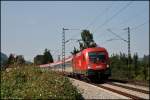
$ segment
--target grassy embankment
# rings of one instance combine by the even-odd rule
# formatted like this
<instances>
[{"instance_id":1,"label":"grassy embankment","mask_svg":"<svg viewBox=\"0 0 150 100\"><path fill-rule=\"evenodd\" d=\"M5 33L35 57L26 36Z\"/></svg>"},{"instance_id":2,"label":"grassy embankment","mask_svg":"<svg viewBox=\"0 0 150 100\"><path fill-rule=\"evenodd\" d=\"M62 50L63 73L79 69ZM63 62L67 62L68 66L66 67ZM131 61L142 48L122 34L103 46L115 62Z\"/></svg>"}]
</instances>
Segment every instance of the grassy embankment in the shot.
<instances>
[{"instance_id":1,"label":"grassy embankment","mask_svg":"<svg viewBox=\"0 0 150 100\"><path fill-rule=\"evenodd\" d=\"M68 78L65 77L60 75L55 72L48 70L41 70L40 68L28 66L27 68L27 66L25 67L12 68L9 72L5 71L2 71L1 74L1 98L4 99L13 99L17 98L30 99L68 99L81 99L82 97L78 90L72 85Z\"/></svg>"}]
</instances>

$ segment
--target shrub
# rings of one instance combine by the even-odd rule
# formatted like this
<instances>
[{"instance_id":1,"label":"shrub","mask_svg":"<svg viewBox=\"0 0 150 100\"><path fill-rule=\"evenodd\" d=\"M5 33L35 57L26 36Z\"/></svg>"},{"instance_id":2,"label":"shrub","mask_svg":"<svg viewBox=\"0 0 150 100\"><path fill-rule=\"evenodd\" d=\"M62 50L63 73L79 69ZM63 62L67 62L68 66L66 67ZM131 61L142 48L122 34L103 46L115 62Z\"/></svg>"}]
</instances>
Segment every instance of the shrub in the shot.
<instances>
[{"instance_id":1,"label":"shrub","mask_svg":"<svg viewBox=\"0 0 150 100\"><path fill-rule=\"evenodd\" d=\"M65 77L60 75L55 72L48 70L43 70L43 72L40 68L28 66L29 67L23 67L13 68L7 72L8 71L2 71L1 91L1 98L4 99L43 99L81 99L82 97L78 90L72 84L69 80L69 79Z\"/></svg>"}]
</instances>

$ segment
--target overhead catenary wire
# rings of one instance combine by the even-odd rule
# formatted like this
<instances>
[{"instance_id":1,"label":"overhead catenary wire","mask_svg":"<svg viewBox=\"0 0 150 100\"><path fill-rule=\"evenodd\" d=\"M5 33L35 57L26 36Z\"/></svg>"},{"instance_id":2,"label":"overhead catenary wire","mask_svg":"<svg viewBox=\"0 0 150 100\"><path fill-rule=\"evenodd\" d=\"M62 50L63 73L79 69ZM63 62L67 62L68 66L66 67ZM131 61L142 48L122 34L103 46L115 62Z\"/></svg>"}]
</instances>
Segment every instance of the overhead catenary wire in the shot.
<instances>
[{"instance_id":1,"label":"overhead catenary wire","mask_svg":"<svg viewBox=\"0 0 150 100\"><path fill-rule=\"evenodd\" d=\"M112 29L107 29L108 31L120 39L126 42L129 42L123 38L115 33L110 30Z\"/></svg>"},{"instance_id":2,"label":"overhead catenary wire","mask_svg":"<svg viewBox=\"0 0 150 100\"><path fill-rule=\"evenodd\" d=\"M100 15L104 15L104 13L105 13L111 8L113 3L111 3L110 6L109 6L101 13L97 15L94 19L85 29L89 28L93 23L94 25L94 23ZM132 1L128 3L127 2L127 6L126 4L122 9L118 10L120 11L118 12L108 20L106 20L104 24L101 25L104 25L106 23L118 14L126 8L132 3ZM71 37L72 38L73 38L77 36L79 34L76 34Z\"/></svg>"},{"instance_id":3,"label":"overhead catenary wire","mask_svg":"<svg viewBox=\"0 0 150 100\"><path fill-rule=\"evenodd\" d=\"M69 40L74 40L78 38L76 38L79 34L80 36L80 33L77 33L75 34L68 39ZM78 29L76 30L82 31L84 29Z\"/></svg>"},{"instance_id":4,"label":"overhead catenary wire","mask_svg":"<svg viewBox=\"0 0 150 100\"><path fill-rule=\"evenodd\" d=\"M139 28L148 23L150 22L148 21L145 22L132 28L131 29L131 30L135 30Z\"/></svg>"},{"instance_id":5,"label":"overhead catenary wire","mask_svg":"<svg viewBox=\"0 0 150 100\"><path fill-rule=\"evenodd\" d=\"M147 21L146 21L143 23L133 27L132 26L130 30L135 30L149 23L148 19ZM118 28L118 30L123 30L120 28ZM111 29L116 29L112 27ZM125 33L127 32L123 32L121 33ZM109 29L110 29L110 28L109 27Z\"/></svg>"},{"instance_id":6,"label":"overhead catenary wire","mask_svg":"<svg viewBox=\"0 0 150 100\"><path fill-rule=\"evenodd\" d=\"M141 12L145 11L145 9L144 9L138 13L134 14L132 17L128 17L127 19L123 21L118 24L120 26L125 26L127 24L129 24L127 23L133 21L137 19L137 17L141 16ZM115 28L114 26L113 28Z\"/></svg>"},{"instance_id":7,"label":"overhead catenary wire","mask_svg":"<svg viewBox=\"0 0 150 100\"><path fill-rule=\"evenodd\" d=\"M109 10L112 6L113 3L107 5L108 7L105 8L102 13L100 13L91 21L93 22L90 22L87 26L87 27L84 28L87 29L91 26L91 25L95 23L95 22L98 18L100 15L104 15L104 12L105 14L108 10L109 12ZM76 34L74 35L70 38L75 38L79 35L81 34ZM78 30L82 31L83 29L82 30L80 29ZM108 6L108 5L109 5L110 6Z\"/></svg>"},{"instance_id":8,"label":"overhead catenary wire","mask_svg":"<svg viewBox=\"0 0 150 100\"><path fill-rule=\"evenodd\" d=\"M123 40L123 38L110 30L111 29L107 29L107 30L120 39L114 38L109 39L102 43L109 42L115 40ZM131 29L131 30L135 30L141 27L149 22L150 21L145 21L145 22L136 26L132 28ZM124 41L128 42L127 41L127 40L124 39Z\"/></svg>"},{"instance_id":9,"label":"overhead catenary wire","mask_svg":"<svg viewBox=\"0 0 150 100\"><path fill-rule=\"evenodd\" d=\"M94 33L99 29L103 27L105 25L110 21L124 10L130 5L131 5L132 1L129 2L116 13L108 19L107 20L106 19L104 23L99 26L95 29Z\"/></svg>"},{"instance_id":10,"label":"overhead catenary wire","mask_svg":"<svg viewBox=\"0 0 150 100\"><path fill-rule=\"evenodd\" d=\"M97 3L90 3L92 2L88 3L82 2L83 3L79 2L81 3L69 2L52 2L54 3L50 2L51 3L44 2L46 3L42 2L44 3L38 2L34 3L36 2L32 3L27 2L25 3L21 3L17 2L19 3L5 3L8 5L14 5L15 6L19 4L22 5L28 5L35 6L33 5L38 6L46 6L55 5L53 6L60 5L66 5L64 6L69 5L74 6L72 5L81 6L107 6L112 4L99 3L95 2ZM135 2L134 5L138 5L136 4L140 5L144 5L148 3L142 2ZM123 3L121 2L117 2L118 3L115 3L119 5ZM143 0L146 1L148 0ZM130 0L132 1L134 0Z\"/></svg>"},{"instance_id":11,"label":"overhead catenary wire","mask_svg":"<svg viewBox=\"0 0 150 100\"><path fill-rule=\"evenodd\" d=\"M89 23L85 29L87 29L96 22L96 20L100 17L98 16L103 16L105 13L109 11L112 6L113 3L111 3L110 6L107 7L100 13Z\"/></svg>"},{"instance_id":12,"label":"overhead catenary wire","mask_svg":"<svg viewBox=\"0 0 150 100\"><path fill-rule=\"evenodd\" d=\"M107 30L120 39L115 38L109 39L103 42L104 43L109 42L115 40L122 40L126 42L128 41L124 39L115 33L113 32L109 29L107 29ZM132 28L131 29L131 30L135 30L141 27L149 22L150 21L145 21L145 22L136 26Z\"/></svg>"}]
</instances>

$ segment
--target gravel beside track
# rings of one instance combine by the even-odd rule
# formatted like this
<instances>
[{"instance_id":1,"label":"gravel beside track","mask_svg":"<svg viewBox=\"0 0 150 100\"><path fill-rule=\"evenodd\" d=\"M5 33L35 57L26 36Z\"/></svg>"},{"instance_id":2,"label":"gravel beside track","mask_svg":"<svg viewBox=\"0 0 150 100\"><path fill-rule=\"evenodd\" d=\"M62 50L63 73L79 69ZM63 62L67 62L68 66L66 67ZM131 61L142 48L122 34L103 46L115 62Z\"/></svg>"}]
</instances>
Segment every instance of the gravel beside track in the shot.
<instances>
[{"instance_id":1,"label":"gravel beside track","mask_svg":"<svg viewBox=\"0 0 150 100\"><path fill-rule=\"evenodd\" d=\"M77 87L77 89L79 89L81 93L85 100L86 99L130 99L130 98L123 96L113 92L109 91L93 85L89 84L85 82L81 81L71 78L69 78L71 81L73 85Z\"/></svg>"}]
</instances>

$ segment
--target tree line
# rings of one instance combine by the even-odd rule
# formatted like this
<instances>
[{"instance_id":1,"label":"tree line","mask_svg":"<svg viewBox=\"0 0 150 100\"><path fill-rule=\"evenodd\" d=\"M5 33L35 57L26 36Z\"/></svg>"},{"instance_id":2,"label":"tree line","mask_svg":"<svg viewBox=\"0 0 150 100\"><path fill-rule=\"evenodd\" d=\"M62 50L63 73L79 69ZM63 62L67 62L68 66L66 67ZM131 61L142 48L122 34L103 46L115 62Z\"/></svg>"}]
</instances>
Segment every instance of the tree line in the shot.
<instances>
[{"instance_id":1,"label":"tree line","mask_svg":"<svg viewBox=\"0 0 150 100\"><path fill-rule=\"evenodd\" d=\"M23 55L17 55L15 56L14 54L10 54L7 61L5 66L6 68L11 67L15 65L24 65L25 64L25 60Z\"/></svg>"},{"instance_id":2,"label":"tree line","mask_svg":"<svg viewBox=\"0 0 150 100\"><path fill-rule=\"evenodd\" d=\"M36 55L33 60L35 61L33 63L25 60L23 55L17 55L15 56L14 54L10 54L7 60L6 60L2 62L1 63L1 68L2 70L8 68L19 66L20 68L20 66L29 65L34 65L32 64L37 65L51 63L53 62L53 58L50 52L50 51L51 50L45 49L43 53L43 55Z\"/></svg>"},{"instance_id":3,"label":"tree line","mask_svg":"<svg viewBox=\"0 0 150 100\"><path fill-rule=\"evenodd\" d=\"M139 58L138 54L136 53L131 57L130 58L130 62L128 67L128 56L124 53L119 52L121 53L119 54L112 54L110 58L110 63L112 71L112 76L113 78L126 79L142 80L149 80L150 76L149 78L149 56L144 55L144 57L143 58Z\"/></svg>"},{"instance_id":4,"label":"tree line","mask_svg":"<svg viewBox=\"0 0 150 100\"><path fill-rule=\"evenodd\" d=\"M34 64L38 65L42 64L53 63L54 62L53 59L52 54L51 56L50 50L46 49L45 50L43 54L44 55L38 55L35 57L34 58Z\"/></svg>"}]
</instances>

